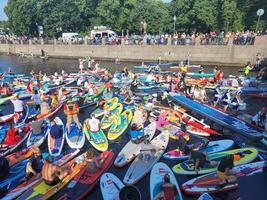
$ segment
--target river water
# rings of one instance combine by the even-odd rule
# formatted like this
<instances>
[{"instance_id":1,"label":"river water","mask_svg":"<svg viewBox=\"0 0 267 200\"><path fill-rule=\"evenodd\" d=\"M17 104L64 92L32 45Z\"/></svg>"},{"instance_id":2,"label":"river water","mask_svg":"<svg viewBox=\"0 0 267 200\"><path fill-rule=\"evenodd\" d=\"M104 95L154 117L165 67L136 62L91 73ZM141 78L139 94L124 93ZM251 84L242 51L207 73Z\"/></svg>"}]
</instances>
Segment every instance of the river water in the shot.
<instances>
[{"instance_id":1,"label":"river water","mask_svg":"<svg viewBox=\"0 0 267 200\"><path fill-rule=\"evenodd\" d=\"M15 73L22 73L27 74L33 69L36 73L40 70L44 73L51 74L56 71L60 73L63 68L67 73L73 72L77 72L79 63L77 59L50 59L46 61L36 58L24 58L13 56L0 55L0 71L3 72L7 71L10 66ZM129 141L130 137L126 131L119 139L114 142L109 142L109 149L117 153L121 150L124 145ZM149 190L149 175L147 175L140 181L136 185L140 190L142 194L142 199L146 200L150 199ZM100 188L98 183L91 193L87 195L87 199L93 200L97 200L102 199ZM119 168L111 167L110 172L115 174L122 181L129 166L128 164L125 168ZM232 199L237 196L237 191L226 193L214 196L217 199ZM100 67L107 67L111 69L111 71L119 70L118 66L113 62L100 61ZM82 123L95 108L92 107L82 111L81 112L79 117ZM225 74L237 74L238 69L234 67L224 67L223 69ZM191 176L186 176L176 175L179 184L181 184L193 177ZM12 105L8 106L2 108L5 114L7 113L11 113L14 111L10 107ZM176 148L175 142L170 140L167 151ZM176 162L166 160L161 158L160 161L167 163L170 167L174 166ZM135 65L139 65L142 63L121 63L126 65L130 68ZM58 115L62 118L65 123L66 121L63 111L61 110ZM253 102L258 107L264 104L259 100ZM184 195L184 199L196 199L196 197L193 197ZM46 142L42 147L43 151L47 151L47 147ZM212 67L207 67L205 72L212 72ZM251 109L255 113L258 109L253 106ZM85 149L90 147L89 143L87 142ZM65 142L65 148L67 148L67 144Z\"/></svg>"}]
</instances>

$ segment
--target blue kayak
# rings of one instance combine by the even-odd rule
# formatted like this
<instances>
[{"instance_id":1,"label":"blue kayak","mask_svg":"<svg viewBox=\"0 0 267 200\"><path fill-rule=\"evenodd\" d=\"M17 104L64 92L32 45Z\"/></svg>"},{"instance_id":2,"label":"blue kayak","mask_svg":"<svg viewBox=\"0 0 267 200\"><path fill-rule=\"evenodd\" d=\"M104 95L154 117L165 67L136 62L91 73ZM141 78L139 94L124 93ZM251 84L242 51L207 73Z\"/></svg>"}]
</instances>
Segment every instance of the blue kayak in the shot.
<instances>
[{"instance_id":1,"label":"blue kayak","mask_svg":"<svg viewBox=\"0 0 267 200\"><path fill-rule=\"evenodd\" d=\"M263 133L259 131L250 125L241 120L240 120L225 113L209 106L189 98L183 95L175 93L170 93L171 96L175 102L189 109L194 111L203 116L210 119L215 122L223 126L228 128L233 131L237 132L246 136L254 140L258 140L262 139L263 135Z\"/></svg>"}]
</instances>

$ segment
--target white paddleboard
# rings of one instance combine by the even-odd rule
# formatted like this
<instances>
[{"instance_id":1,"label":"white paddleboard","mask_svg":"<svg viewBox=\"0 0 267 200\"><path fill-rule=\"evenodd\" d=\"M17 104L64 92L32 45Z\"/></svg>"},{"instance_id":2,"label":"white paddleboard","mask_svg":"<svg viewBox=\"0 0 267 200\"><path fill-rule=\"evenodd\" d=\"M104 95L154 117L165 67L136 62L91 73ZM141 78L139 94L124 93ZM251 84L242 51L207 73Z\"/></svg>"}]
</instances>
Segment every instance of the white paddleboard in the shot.
<instances>
[{"instance_id":1,"label":"white paddleboard","mask_svg":"<svg viewBox=\"0 0 267 200\"><path fill-rule=\"evenodd\" d=\"M171 182L175 186L177 194L175 198L172 199L177 200L181 200L183 199L182 196L180 189L175 176L172 171L165 163L159 162L160 163L156 163L153 167L150 176L150 199L153 200L161 193L161 187L164 183L164 178L165 174L168 174L170 177L170 184Z\"/></svg>"},{"instance_id":2,"label":"white paddleboard","mask_svg":"<svg viewBox=\"0 0 267 200\"><path fill-rule=\"evenodd\" d=\"M114 165L117 167L122 167L132 161L140 152L141 146L141 142L140 144L136 144L131 141L129 141L120 152L116 158L114 162ZM148 126L144 128L145 135L148 135L150 140L152 139L155 133L156 129L156 122L153 122L148 125Z\"/></svg>"},{"instance_id":3,"label":"white paddleboard","mask_svg":"<svg viewBox=\"0 0 267 200\"><path fill-rule=\"evenodd\" d=\"M119 200L119 195L120 191L124 186L124 184L114 175L110 173L104 173L101 177L100 182L100 186L102 194L104 200Z\"/></svg>"},{"instance_id":4,"label":"white paddleboard","mask_svg":"<svg viewBox=\"0 0 267 200\"><path fill-rule=\"evenodd\" d=\"M135 158L135 159L127 171L123 181L126 185L132 185L139 181L140 180L150 171L153 166L160 158L164 152L167 147L169 139L169 136L168 131L164 131L155 138L152 140L150 145L155 147L159 150L156 152L148 150L144 151L140 150L140 152L139 156Z\"/></svg>"}]
</instances>

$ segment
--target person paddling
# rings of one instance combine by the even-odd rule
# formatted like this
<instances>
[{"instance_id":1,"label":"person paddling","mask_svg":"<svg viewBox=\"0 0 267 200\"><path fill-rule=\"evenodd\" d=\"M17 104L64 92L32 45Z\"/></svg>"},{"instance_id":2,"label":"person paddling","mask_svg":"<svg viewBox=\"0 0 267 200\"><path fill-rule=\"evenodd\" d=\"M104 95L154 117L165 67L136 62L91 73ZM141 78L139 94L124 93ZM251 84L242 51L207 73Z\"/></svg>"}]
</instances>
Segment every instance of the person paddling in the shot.
<instances>
[{"instance_id":1,"label":"person paddling","mask_svg":"<svg viewBox=\"0 0 267 200\"><path fill-rule=\"evenodd\" d=\"M90 150L88 151L87 151L85 160L87 163L87 168L88 172L92 174L97 172L100 168L101 169L104 162L106 158L106 157L99 156L95 156L93 152Z\"/></svg>"},{"instance_id":2,"label":"person paddling","mask_svg":"<svg viewBox=\"0 0 267 200\"><path fill-rule=\"evenodd\" d=\"M19 116L14 118L14 123L17 123L20 117L23 116L24 107L24 103L23 101L19 99L18 95L16 95L13 100L12 98L11 101L14 107L14 112L18 114L18 115Z\"/></svg>"},{"instance_id":3,"label":"person paddling","mask_svg":"<svg viewBox=\"0 0 267 200\"><path fill-rule=\"evenodd\" d=\"M39 148L34 148L33 151L33 155L29 161L26 166L26 179L28 179L32 177L33 176L35 176L42 171L42 169L44 162L41 152Z\"/></svg>"},{"instance_id":4,"label":"person paddling","mask_svg":"<svg viewBox=\"0 0 267 200\"><path fill-rule=\"evenodd\" d=\"M160 194L159 194L153 199L156 200L174 200L177 193L177 191L175 185L170 182L170 178L169 174L165 174L163 180L164 178L163 182L164 181L162 185L161 186L161 190Z\"/></svg>"},{"instance_id":5,"label":"person paddling","mask_svg":"<svg viewBox=\"0 0 267 200\"><path fill-rule=\"evenodd\" d=\"M61 181L69 174L67 170L65 170L54 164L53 165L54 160L53 157L49 157L44 163L42 170L42 177L44 181L47 185L52 186L56 185Z\"/></svg>"}]
</instances>

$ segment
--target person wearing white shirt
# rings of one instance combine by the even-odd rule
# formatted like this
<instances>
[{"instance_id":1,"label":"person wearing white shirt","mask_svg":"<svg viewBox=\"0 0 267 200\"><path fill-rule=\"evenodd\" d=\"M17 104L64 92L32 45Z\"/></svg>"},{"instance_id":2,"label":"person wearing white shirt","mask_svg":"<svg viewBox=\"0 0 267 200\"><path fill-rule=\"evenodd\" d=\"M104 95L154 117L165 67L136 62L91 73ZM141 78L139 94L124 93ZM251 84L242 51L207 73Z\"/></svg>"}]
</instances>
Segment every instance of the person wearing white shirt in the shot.
<instances>
[{"instance_id":1,"label":"person wearing white shirt","mask_svg":"<svg viewBox=\"0 0 267 200\"><path fill-rule=\"evenodd\" d=\"M100 129L100 120L96 118L94 116L90 119L87 119L85 122L86 125L88 130L93 133L97 133Z\"/></svg>"},{"instance_id":2,"label":"person wearing white shirt","mask_svg":"<svg viewBox=\"0 0 267 200\"><path fill-rule=\"evenodd\" d=\"M13 103L14 108L14 112L17 113L22 113L24 109L24 104L22 100L19 100L18 96L15 97L15 98L10 101Z\"/></svg>"}]
</instances>

